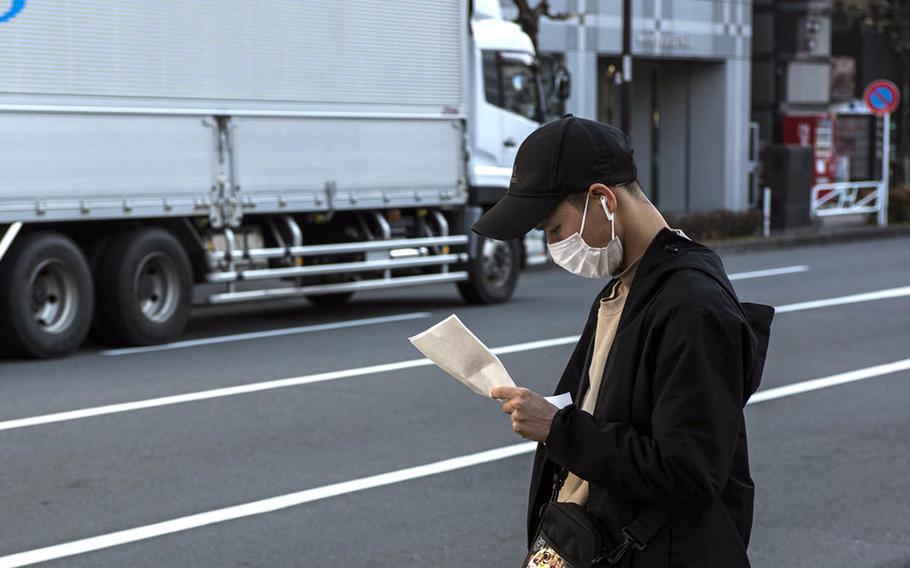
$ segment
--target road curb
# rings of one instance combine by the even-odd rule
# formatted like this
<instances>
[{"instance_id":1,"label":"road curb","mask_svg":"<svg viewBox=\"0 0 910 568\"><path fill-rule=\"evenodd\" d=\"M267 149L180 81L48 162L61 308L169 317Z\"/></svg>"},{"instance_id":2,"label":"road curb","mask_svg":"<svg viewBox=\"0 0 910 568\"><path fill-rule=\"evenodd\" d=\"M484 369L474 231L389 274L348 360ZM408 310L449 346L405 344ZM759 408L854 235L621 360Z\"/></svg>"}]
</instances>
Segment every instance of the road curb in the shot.
<instances>
[{"instance_id":1,"label":"road curb","mask_svg":"<svg viewBox=\"0 0 910 568\"><path fill-rule=\"evenodd\" d=\"M705 241L701 243L717 252L735 253L770 250L809 245L830 244L905 236L910 235L910 223L891 224L886 227L870 226L809 232L805 233L772 235L766 238L762 237L750 237L742 239L715 241Z\"/></svg>"}]
</instances>

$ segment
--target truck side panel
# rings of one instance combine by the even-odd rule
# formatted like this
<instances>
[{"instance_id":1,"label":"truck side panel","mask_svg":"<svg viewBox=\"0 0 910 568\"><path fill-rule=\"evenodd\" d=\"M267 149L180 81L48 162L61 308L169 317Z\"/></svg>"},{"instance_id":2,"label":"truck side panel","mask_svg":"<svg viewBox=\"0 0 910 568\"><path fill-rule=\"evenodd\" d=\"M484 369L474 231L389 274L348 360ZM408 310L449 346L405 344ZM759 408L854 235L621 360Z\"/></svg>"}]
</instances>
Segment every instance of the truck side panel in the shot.
<instances>
[{"instance_id":1,"label":"truck side panel","mask_svg":"<svg viewBox=\"0 0 910 568\"><path fill-rule=\"evenodd\" d=\"M190 2L157 2L146 0L96 0L59 2L29 2L15 18L3 24L0 47L4 62L0 69L0 103L83 104L157 106L222 110L225 115L237 110L321 110L387 112L402 111L438 114L446 106L464 114L462 69L466 39L466 8L464 0L272 0L264 3L245 0L194 0Z\"/></svg>"},{"instance_id":2,"label":"truck side panel","mask_svg":"<svg viewBox=\"0 0 910 568\"><path fill-rule=\"evenodd\" d=\"M4 150L0 154L0 222L94 219L204 214L214 177L216 144L215 129L205 125L203 116L151 116L82 114L6 113L0 121L0 137Z\"/></svg>"},{"instance_id":3,"label":"truck side panel","mask_svg":"<svg viewBox=\"0 0 910 568\"><path fill-rule=\"evenodd\" d=\"M234 152L239 185L238 197L246 213L421 206L465 203L466 195L462 155L463 135L460 121L435 119L271 118L241 117L233 120Z\"/></svg>"}]
</instances>

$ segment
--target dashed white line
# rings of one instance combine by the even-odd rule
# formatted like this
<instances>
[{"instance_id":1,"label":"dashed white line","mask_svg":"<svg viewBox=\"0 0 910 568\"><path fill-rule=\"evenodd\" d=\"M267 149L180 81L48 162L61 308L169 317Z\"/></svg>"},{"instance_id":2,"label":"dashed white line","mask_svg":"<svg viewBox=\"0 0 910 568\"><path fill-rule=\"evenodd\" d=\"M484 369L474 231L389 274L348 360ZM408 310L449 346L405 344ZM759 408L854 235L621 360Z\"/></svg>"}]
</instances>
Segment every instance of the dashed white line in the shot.
<instances>
[{"instance_id":1,"label":"dashed white line","mask_svg":"<svg viewBox=\"0 0 910 568\"><path fill-rule=\"evenodd\" d=\"M296 377L252 383L188 393L60 412L24 418L8 420L0 422L0 431L126 412L203 400L225 397L328 381L376 374L431 365L431 361L425 358L320 373ZM574 343L579 336L569 336L503 346L492 350L496 354L502 354L533 350Z\"/></svg>"},{"instance_id":2,"label":"dashed white line","mask_svg":"<svg viewBox=\"0 0 910 568\"><path fill-rule=\"evenodd\" d=\"M16 568L122 545L229 521L268 513L307 503L377 487L384 486L505 459L533 452L537 446L537 442L524 442L507 446L421 465L291 493L106 534L0 557L0 568ZM749 401L749 405L857 381L864 380L910 369L910 358L889 363L815 379L758 392Z\"/></svg>"},{"instance_id":3,"label":"dashed white line","mask_svg":"<svg viewBox=\"0 0 910 568\"><path fill-rule=\"evenodd\" d=\"M366 318L301 326L296 327L235 334L179 341L157 345L103 350L98 353L107 356L116 356L178 349L217 344L307 333L405 321L426 318L433 315L429 312L415 312L403 314Z\"/></svg>"},{"instance_id":4,"label":"dashed white line","mask_svg":"<svg viewBox=\"0 0 910 568\"><path fill-rule=\"evenodd\" d=\"M15 568L117 546L223 522L272 512L306 503L376 487L392 484L499 460L533 451L537 443L527 442L426 464L279 496L192 515L157 523L6 556L0 558L0 568Z\"/></svg>"},{"instance_id":5,"label":"dashed white line","mask_svg":"<svg viewBox=\"0 0 910 568\"><path fill-rule=\"evenodd\" d=\"M280 329L251 332L178 341L164 344L147 346L109 349L98 351L101 356L119 356L179 349L241 341L307 333L411 320L425 318L431 316L431 312L416 312L405 314L358 319L338 322L332 322ZM730 280L737 280L773 276L807 271L810 267L803 265L789 266L729 274Z\"/></svg>"},{"instance_id":6,"label":"dashed white line","mask_svg":"<svg viewBox=\"0 0 910 568\"><path fill-rule=\"evenodd\" d=\"M797 273L809 271L809 267L805 265L794 265L783 267L766 269L743 272L729 274L728 277L731 281L744 279L748 279L765 277Z\"/></svg>"},{"instance_id":7,"label":"dashed white line","mask_svg":"<svg viewBox=\"0 0 910 568\"><path fill-rule=\"evenodd\" d=\"M350 378L431 365L430 361L424 358L321 373L233 386L142 400L93 407L9 420L0 421L0 431L9 430L66 421L197 401L232 396L334 380ZM779 313L784 313L830 306L900 297L910 295L910 287L902 287L840 297L778 306L774 309ZM496 355L527 351L575 343L580 336L575 335L521 343L491 349Z\"/></svg>"},{"instance_id":8,"label":"dashed white line","mask_svg":"<svg viewBox=\"0 0 910 568\"><path fill-rule=\"evenodd\" d=\"M903 371L910 370L910 359L905 359L888 363L864 368L815 379L768 389L757 392L750 398L749 404L753 404L785 397L848 383L865 380Z\"/></svg>"},{"instance_id":9,"label":"dashed white line","mask_svg":"<svg viewBox=\"0 0 910 568\"><path fill-rule=\"evenodd\" d=\"M815 300L784 305L775 308L777 313L783 313L841 305L910 296L910 286L899 287L855 294L825 299Z\"/></svg>"}]
</instances>

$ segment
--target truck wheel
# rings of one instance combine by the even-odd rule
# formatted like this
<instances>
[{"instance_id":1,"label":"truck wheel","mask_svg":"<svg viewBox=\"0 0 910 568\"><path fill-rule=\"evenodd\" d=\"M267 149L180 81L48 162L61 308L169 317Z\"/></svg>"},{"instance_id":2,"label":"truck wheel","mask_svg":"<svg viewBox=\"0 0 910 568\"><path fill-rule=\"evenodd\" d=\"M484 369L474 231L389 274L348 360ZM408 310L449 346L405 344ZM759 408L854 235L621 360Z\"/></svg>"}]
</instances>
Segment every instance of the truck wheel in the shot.
<instances>
[{"instance_id":1,"label":"truck wheel","mask_svg":"<svg viewBox=\"0 0 910 568\"><path fill-rule=\"evenodd\" d=\"M478 249L480 253L469 261L469 280L457 283L458 289L462 296L467 302L475 304L489 304L506 302L512 295L517 283L520 270L520 240L499 241L479 236Z\"/></svg>"},{"instance_id":2,"label":"truck wheel","mask_svg":"<svg viewBox=\"0 0 910 568\"><path fill-rule=\"evenodd\" d=\"M0 342L8 352L41 358L62 356L76 350L88 334L94 308L94 295L91 273L86 259L76 244L67 236L53 232L39 232L23 236L16 241L0 265Z\"/></svg>"},{"instance_id":3,"label":"truck wheel","mask_svg":"<svg viewBox=\"0 0 910 568\"><path fill-rule=\"evenodd\" d=\"M96 286L98 303L97 316L100 320L98 327L123 345L147 345L174 340L181 334L189 318L192 299L192 272L187 254L177 239L167 231L159 228L140 228L118 236L106 248L98 273Z\"/></svg>"}]
</instances>

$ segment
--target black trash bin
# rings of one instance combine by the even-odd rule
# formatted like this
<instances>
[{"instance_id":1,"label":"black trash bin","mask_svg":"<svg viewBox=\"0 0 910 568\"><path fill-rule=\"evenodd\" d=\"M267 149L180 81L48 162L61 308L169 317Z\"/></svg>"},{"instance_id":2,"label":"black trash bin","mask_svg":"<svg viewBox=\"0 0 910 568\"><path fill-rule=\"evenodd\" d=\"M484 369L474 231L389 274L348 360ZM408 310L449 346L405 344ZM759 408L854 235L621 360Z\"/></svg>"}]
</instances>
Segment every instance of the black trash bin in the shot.
<instances>
[{"instance_id":1,"label":"black trash bin","mask_svg":"<svg viewBox=\"0 0 910 568\"><path fill-rule=\"evenodd\" d=\"M814 166L813 161L813 150L809 147L790 145L770 145L765 149L763 158L764 184L771 189L771 203L770 222L772 228L786 228L811 225L810 205Z\"/></svg>"}]
</instances>

